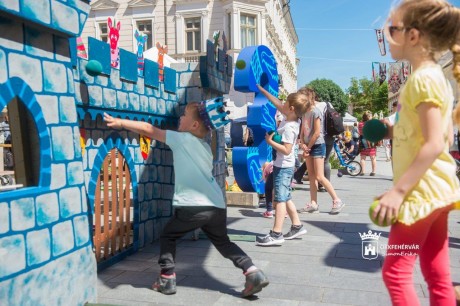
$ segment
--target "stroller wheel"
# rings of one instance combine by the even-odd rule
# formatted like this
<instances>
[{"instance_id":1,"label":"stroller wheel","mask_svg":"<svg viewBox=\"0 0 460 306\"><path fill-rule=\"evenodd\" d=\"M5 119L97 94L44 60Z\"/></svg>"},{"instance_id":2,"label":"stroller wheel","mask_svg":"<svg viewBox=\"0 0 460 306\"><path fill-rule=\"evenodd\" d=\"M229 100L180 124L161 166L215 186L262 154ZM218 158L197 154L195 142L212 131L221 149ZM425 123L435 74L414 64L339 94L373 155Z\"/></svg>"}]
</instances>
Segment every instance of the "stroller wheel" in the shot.
<instances>
[{"instance_id":1,"label":"stroller wheel","mask_svg":"<svg viewBox=\"0 0 460 306\"><path fill-rule=\"evenodd\" d=\"M355 161L351 161L347 163L346 168L347 173L351 176L356 176L360 174L362 170L361 164L359 162Z\"/></svg>"}]
</instances>

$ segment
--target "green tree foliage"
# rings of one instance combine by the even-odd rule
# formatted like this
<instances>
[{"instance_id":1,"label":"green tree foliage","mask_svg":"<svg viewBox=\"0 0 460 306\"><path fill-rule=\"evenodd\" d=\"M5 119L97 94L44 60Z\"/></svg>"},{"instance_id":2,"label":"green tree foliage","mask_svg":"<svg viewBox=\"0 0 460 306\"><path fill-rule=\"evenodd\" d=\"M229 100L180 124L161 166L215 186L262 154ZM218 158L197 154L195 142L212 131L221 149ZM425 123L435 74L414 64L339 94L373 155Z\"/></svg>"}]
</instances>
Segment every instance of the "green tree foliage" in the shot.
<instances>
[{"instance_id":1,"label":"green tree foliage","mask_svg":"<svg viewBox=\"0 0 460 306\"><path fill-rule=\"evenodd\" d=\"M318 96L317 99L319 101L326 101L331 103L337 111L344 115L348 108L348 101L346 96L341 88L335 83L331 80L327 79L315 79L305 86L313 88Z\"/></svg>"},{"instance_id":2,"label":"green tree foliage","mask_svg":"<svg viewBox=\"0 0 460 306\"><path fill-rule=\"evenodd\" d=\"M364 111L369 110L374 114L382 111L385 117L388 115L388 85L386 81L380 85L379 82L375 82L366 78L358 79L352 77L350 86L347 90L349 102L353 110L353 115L360 120Z\"/></svg>"}]
</instances>

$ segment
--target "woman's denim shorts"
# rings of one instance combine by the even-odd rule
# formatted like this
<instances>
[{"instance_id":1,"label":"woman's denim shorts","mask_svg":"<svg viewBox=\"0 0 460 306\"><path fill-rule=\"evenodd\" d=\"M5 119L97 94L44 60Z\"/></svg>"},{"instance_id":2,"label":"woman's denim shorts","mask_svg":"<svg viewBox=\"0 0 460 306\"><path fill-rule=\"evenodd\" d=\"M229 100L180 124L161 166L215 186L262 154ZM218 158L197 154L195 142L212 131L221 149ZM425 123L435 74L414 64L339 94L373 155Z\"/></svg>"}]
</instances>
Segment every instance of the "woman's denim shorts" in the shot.
<instances>
[{"instance_id":1,"label":"woman's denim shorts","mask_svg":"<svg viewBox=\"0 0 460 306\"><path fill-rule=\"evenodd\" d=\"M322 144L317 144L313 145L308 155L314 158L325 158L326 152L326 147L325 143L320 143Z\"/></svg>"},{"instance_id":2,"label":"woman's denim shorts","mask_svg":"<svg viewBox=\"0 0 460 306\"><path fill-rule=\"evenodd\" d=\"M288 168L284 168L274 167L273 169L274 191L274 202L286 202L291 199L291 183L294 171L293 167Z\"/></svg>"}]
</instances>

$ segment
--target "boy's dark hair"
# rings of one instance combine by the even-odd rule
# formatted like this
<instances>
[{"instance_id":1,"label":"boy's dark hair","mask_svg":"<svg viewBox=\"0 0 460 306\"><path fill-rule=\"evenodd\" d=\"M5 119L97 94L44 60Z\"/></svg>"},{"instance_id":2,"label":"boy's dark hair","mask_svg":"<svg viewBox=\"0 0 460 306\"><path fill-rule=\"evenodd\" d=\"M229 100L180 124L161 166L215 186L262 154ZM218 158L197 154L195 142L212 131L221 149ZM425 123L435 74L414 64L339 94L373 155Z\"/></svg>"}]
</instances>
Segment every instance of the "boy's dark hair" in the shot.
<instances>
[{"instance_id":1,"label":"boy's dark hair","mask_svg":"<svg viewBox=\"0 0 460 306\"><path fill-rule=\"evenodd\" d=\"M206 127L206 126L203 119L202 119L200 115L199 108L200 103L198 102L191 102L186 105L186 109L190 112L191 112L194 119L195 120L199 122L200 124L201 129L200 129L202 133L205 133L210 130Z\"/></svg>"}]
</instances>

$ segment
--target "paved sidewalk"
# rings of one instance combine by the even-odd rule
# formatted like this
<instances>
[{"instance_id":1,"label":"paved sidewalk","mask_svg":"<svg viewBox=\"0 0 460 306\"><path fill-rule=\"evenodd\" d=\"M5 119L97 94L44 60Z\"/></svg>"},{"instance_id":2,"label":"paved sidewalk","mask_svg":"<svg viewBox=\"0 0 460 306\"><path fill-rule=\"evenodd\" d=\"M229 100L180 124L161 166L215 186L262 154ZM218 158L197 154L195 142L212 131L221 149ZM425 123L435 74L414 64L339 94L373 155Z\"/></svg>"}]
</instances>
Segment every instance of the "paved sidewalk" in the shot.
<instances>
[{"instance_id":1,"label":"paved sidewalk","mask_svg":"<svg viewBox=\"0 0 460 306\"><path fill-rule=\"evenodd\" d=\"M239 297L244 284L244 277L239 269L235 268L229 260L224 259L205 238L194 242L189 237L179 241L177 249L177 263L178 293L168 297L149 289L158 273L158 242L149 246L99 274L98 303L125 305L227 305L236 304L285 305L391 305L386 289L381 278L382 249L377 259L367 260L362 258L362 242L359 234L370 230L380 232L379 244L385 246L387 242L388 228L377 227L370 222L367 209L375 196L381 194L391 186L391 163L385 162L383 150L379 149L378 155L377 176L369 177L370 163L366 166L367 176L351 177L345 175L340 178L335 175L330 179L346 206L339 215L329 215L331 200L327 193L319 193L320 214L300 214L301 220L309 232L300 239L286 241L281 247L260 247L251 242L235 242L252 257L256 265L264 270L272 283L250 301ZM229 234L259 235L266 234L272 227L273 219L266 219L261 216L264 208L252 209L230 207L228 211ZM450 237L451 268L453 281L460 284L460 212L451 212L449 223ZM414 276L415 285L422 305L429 305L428 294L420 269L417 265ZM292 194L297 207L301 208L309 198L308 183L304 181ZM291 222L286 218L284 232L288 231Z\"/></svg>"}]
</instances>

